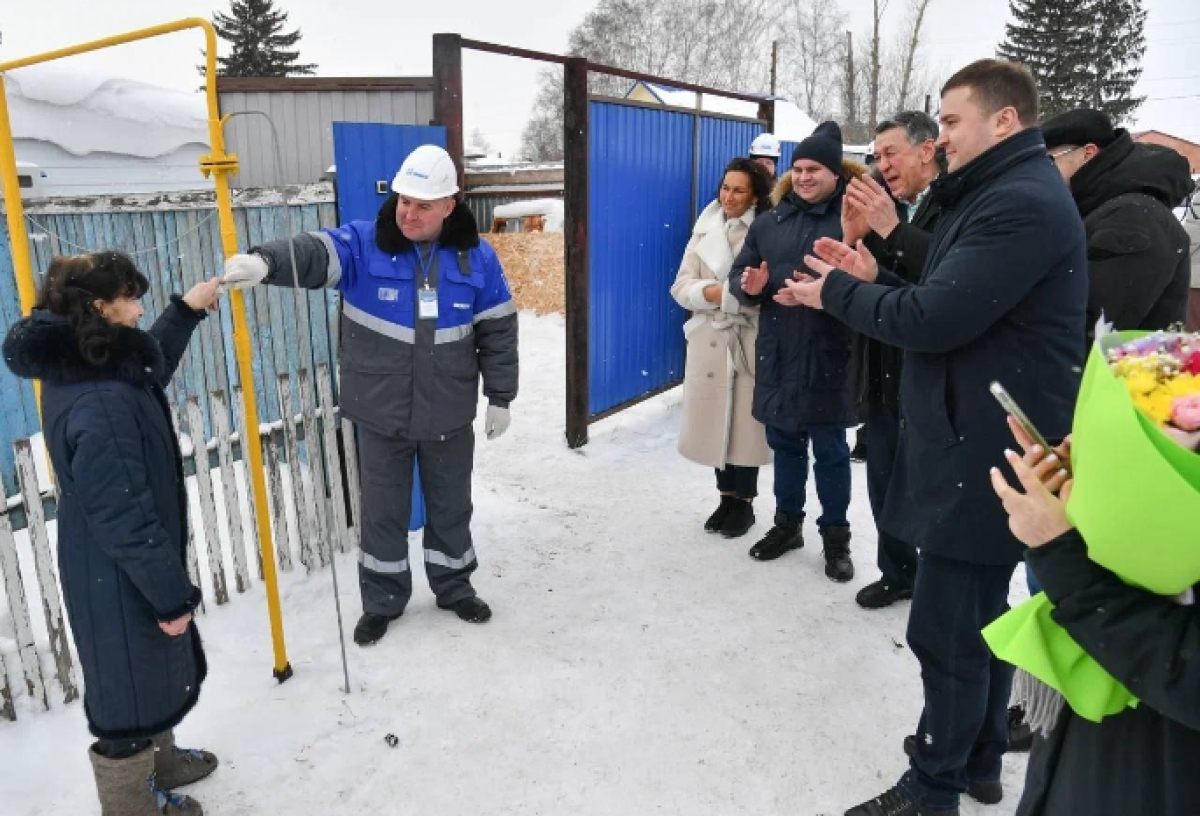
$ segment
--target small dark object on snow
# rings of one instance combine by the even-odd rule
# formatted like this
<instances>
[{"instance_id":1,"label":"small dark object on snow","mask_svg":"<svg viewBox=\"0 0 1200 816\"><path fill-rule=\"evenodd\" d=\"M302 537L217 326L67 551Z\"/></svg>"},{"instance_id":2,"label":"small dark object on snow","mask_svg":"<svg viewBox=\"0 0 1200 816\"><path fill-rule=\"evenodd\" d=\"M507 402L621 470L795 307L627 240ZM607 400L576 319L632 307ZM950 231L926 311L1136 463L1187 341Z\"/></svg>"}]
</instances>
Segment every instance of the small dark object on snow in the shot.
<instances>
[{"instance_id":1,"label":"small dark object on snow","mask_svg":"<svg viewBox=\"0 0 1200 816\"><path fill-rule=\"evenodd\" d=\"M395 748L399 745L399 740L397 736L393 734L389 733L384 738L387 745L391 748Z\"/></svg>"}]
</instances>

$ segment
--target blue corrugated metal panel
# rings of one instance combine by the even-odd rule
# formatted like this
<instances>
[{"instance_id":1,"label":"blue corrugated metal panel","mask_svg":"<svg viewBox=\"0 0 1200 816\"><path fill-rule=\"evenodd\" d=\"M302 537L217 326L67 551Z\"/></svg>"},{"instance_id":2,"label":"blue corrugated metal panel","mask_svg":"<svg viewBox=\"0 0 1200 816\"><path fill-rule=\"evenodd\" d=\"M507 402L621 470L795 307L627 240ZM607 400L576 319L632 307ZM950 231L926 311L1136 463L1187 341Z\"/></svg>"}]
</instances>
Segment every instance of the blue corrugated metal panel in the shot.
<instances>
[{"instance_id":1,"label":"blue corrugated metal panel","mask_svg":"<svg viewBox=\"0 0 1200 816\"><path fill-rule=\"evenodd\" d=\"M590 315L589 328L590 412L593 416L682 378L685 348L681 328L687 314L675 304L668 293L692 228L691 197L694 145L691 115L594 101L590 103L589 188Z\"/></svg>"},{"instance_id":2,"label":"blue corrugated metal panel","mask_svg":"<svg viewBox=\"0 0 1200 816\"><path fill-rule=\"evenodd\" d=\"M747 155L751 142L764 130L759 123L712 117L700 117L700 155L698 170L697 216L716 196L721 180L722 171L732 159Z\"/></svg>"},{"instance_id":3,"label":"blue corrugated metal panel","mask_svg":"<svg viewBox=\"0 0 1200 816\"><path fill-rule=\"evenodd\" d=\"M798 144L797 142L781 142L781 156L777 166L778 176L782 177L791 170L791 158L794 151Z\"/></svg>"},{"instance_id":4,"label":"blue corrugated metal panel","mask_svg":"<svg viewBox=\"0 0 1200 816\"><path fill-rule=\"evenodd\" d=\"M150 326L169 301L170 293L182 293L197 282L221 274L222 259L214 209L30 215L30 246L37 275L42 275L54 256L104 248L130 252L152 285L143 303L147 313L142 326ZM247 293L247 316L253 349L254 384L261 422L279 419L276 377L289 372L294 383L300 362L291 293L267 286ZM228 308L204 325L191 344L167 395L177 407L188 395L202 396L215 389L227 390L238 383ZM13 377L6 366L0 366L0 480L7 496L16 491L12 441L35 434L40 426L30 384ZM241 248L287 236L283 206L234 210ZM21 316L5 224L0 221L0 331L5 332ZM334 359L331 312L333 297L320 293L308 294L312 316L312 349L316 364ZM297 231L334 223L333 203L293 205L293 223ZM207 429L211 433L208 399L201 398ZM315 371L312 360L304 365Z\"/></svg>"},{"instance_id":5,"label":"blue corrugated metal panel","mask_svg":"<svg viewBox=\"0 0 1200 816\"><path fill-rule=\"evenodd\" d=\"M342 221L372 220L389 193L377 193L377 182L386 182L385 187L390 188L390 184L404 158L417 147L424 144L434 144L445 147L446 141L445 127L437 126L416 126L346 122L333 122L339 214Z\"/></svg>"}]
</instances>

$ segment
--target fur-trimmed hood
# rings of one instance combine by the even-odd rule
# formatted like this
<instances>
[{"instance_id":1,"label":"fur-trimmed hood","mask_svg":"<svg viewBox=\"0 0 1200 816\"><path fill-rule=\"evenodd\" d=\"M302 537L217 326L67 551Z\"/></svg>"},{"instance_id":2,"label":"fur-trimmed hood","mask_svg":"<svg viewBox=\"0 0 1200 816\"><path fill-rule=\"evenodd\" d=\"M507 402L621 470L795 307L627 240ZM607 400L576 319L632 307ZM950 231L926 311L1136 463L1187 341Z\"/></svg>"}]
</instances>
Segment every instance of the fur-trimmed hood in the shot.
<instances>
[{"instance_id":1,"label":"fur-trimmed hood","mask_svg":"<svg viewBox=\"0 0 1200 816\"><path fill-rule=\"evenodd\" d=\"M457 250L470 250L480 245L479 229L474 216L464 202L456 199L456 206L444 223L442 233L438 240L440 246ZM378 213L376 221L375 240L380 250L389 254L399 254L413 249L413 243L403 235L396 223L396 212L400 196L393 193L384 203Z\"/></svg>"},{"instance_id":2,"label":"fur-trimmed hood","mask_svg":"<svg viewBox=\"0 0 1200 816\"><path fill-rule=\"evenodd\" d=\"M75 331L67 319L38 308L31 315L12 326L3 343L3 354L8 367L17 377L42 380L49 384L64 385L91 381L116 380L139 386L163 381L167 366L161 347L155 338L143 330L124 327L118 328L109 361L101 366L92 365L82 356Z\"/></svg>"},{"instance_id":3,"label":"fur-trimmed hood","mask_svg":"<svg viewBox=\"0 0 1200 816\"><path fill-rule=\"evenodd\" d=\"M847 182L853 179L860 178L867 174L868 170L866 165L856 161L844 159L842 163L842 179ZM776 185L771 196L772 206L777 206L792 189L791 172L785 172Z\"/></svg>"}]
</instances>

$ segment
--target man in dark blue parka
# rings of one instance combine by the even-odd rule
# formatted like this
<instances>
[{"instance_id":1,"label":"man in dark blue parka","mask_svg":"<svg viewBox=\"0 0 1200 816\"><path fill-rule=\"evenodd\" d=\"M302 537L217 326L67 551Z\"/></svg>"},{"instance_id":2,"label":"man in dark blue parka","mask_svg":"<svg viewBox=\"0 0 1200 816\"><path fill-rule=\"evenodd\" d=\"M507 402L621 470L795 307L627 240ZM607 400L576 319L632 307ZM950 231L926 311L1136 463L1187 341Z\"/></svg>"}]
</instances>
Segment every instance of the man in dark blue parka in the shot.
<instances>
[{"instance_id":1,"label":"man in dark blue parka","mask_svg":"<svg viewBox=\"0 0 1200 816\"><path fill-rule=\"evenodd\" d=\"M801 546L810 442L814 461L813 471L823 514L816 520L823 539L827 577L838 582L850 581L854 573L849 549L850 529L847 515L851 491L850 453L845 431L857 422L850 373L854 333L837 319L798 306L783 283L804 268L803 259L818 238L841 238L841 206L849 169L843 165L841 132L835 122L825 122L794 149L790 173L780 182L783 194L774 209L754 220L729 277L730 292L744 305L762 308L755 352L757 356L753 416L766 426L767 441L774 453L776 511L773 528L749 551L752 557L767 562Z\"/></svg>"},{"instance_id":2,"label":"man in dark blue parka","mask_svg":"<svg viewBox=\"0 0 1200 816\"><path fill-rule=\"evenodd\" d=\"M789 287L799 299L871 337L906 350L901 386L901 435L895 473L883 512L883 525L917 546L920 553L907 639L921 665L925 703L912 748L911 769L887 793L847 812L847 816L909 816L956 813L961 792L988 803L999 802L1012 667L992 657L979 631L1006 611L1009 583L1025 548L1010 532L1005 512L990 487L989 469L1001 466L1011 439L1004 412L988 391L992 380L1004 385L1048 440L1068 435L1083 364L1088 279L1085 231L1074 204L1049 157L1037 123L1037 86L1026 68L1012 63L984 59L959 71L942 89L940 146L944 147L950 169L931 186L943 209L919 283L912 285L871 265L861 254L848 252L839 271L815 259L808 265L823 278Z\"/></svg>"}]
</instances>

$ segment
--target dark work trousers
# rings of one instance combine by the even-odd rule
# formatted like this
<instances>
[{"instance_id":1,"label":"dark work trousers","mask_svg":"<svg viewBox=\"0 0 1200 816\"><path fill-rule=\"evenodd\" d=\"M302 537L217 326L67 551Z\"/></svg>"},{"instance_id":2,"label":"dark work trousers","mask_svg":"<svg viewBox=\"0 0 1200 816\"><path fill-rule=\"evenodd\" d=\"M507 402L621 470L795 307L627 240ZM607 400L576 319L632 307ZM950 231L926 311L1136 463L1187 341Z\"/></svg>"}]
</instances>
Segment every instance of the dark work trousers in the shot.
<instances>
[{"instance_id":1,"label":"dark work trousers","mask_svg":"<svg viewBox=\"0 0 1200 816\"><path fill-rule=\"evenodd\" d=\"M754 499L757 495L757 488L759 467L727 465L724 469L716 469L716 476L718 491L723 494L731 494L741 499Z\"/></svg>"},{"instance_id":2,"label":"dark work trousers","mask_svg":"<svg viewBox=\"0 0 1200 816\"><path fill-rule=\"evenodd\" d=\"M809 467L809 445L811 439L814 474L817 494L822 507L822 514L817 521L819 529L849 527L847 515L851 494L851 477L850 454L845 428L830 426L812 426L802 432L788 432L767 424L766 433L768 445L775 453L774 472L774 487L778 511L800 518L804 516L806 489Z\"/></svg>"},{"instance_id":3,"label":"dark work trousers","mask_svg":"<svg viewBox=\"0 0 1200 816\"><path fill-rule=\"evenodd\" d=\"M908 797L928 809L953 809L970 783L999 781L1007 742L1007 711L1014 667L993 657L980 631L1008 610L1009 584L1016 565L981 565L920 553L907 633L908 644L920 663L924 690L924 707L916 733L917 751L899 785Z\"/></svg>"},{"instance_id":4,"label":"dark work trousers","mask_svg":"<svg viewBox=\"0 0 1200 816\"><path fill-rule=\"evenodd\" d=\"M477 566L470 530L473 505L471 496L474 442L473 429L469 426L441 440L417 441L380 435L362 427L358 428L362 518L359 560L359 579L364 612L392 616L402 614L412 594L412 584L408 542L414 461L418 464L426 511L424 534L424 555L427 578L440 606L448 606L476 594L469 581Z\"/></svg>"},{"instance_id":5,"label":"dark work trousers","mask_svg":"<svg viewBox=\"0 0 1200 816\"><path fill-rule=\"evenodd\" d=\"M871 401L868 405L867 438L867 477L869 498L878 533L877 562L884 583L890 587L912 587L917 567L917 555L915 547L884 530L879 523L894 468L900 432L898 409Z\"/></svg>"}]
</instances>

